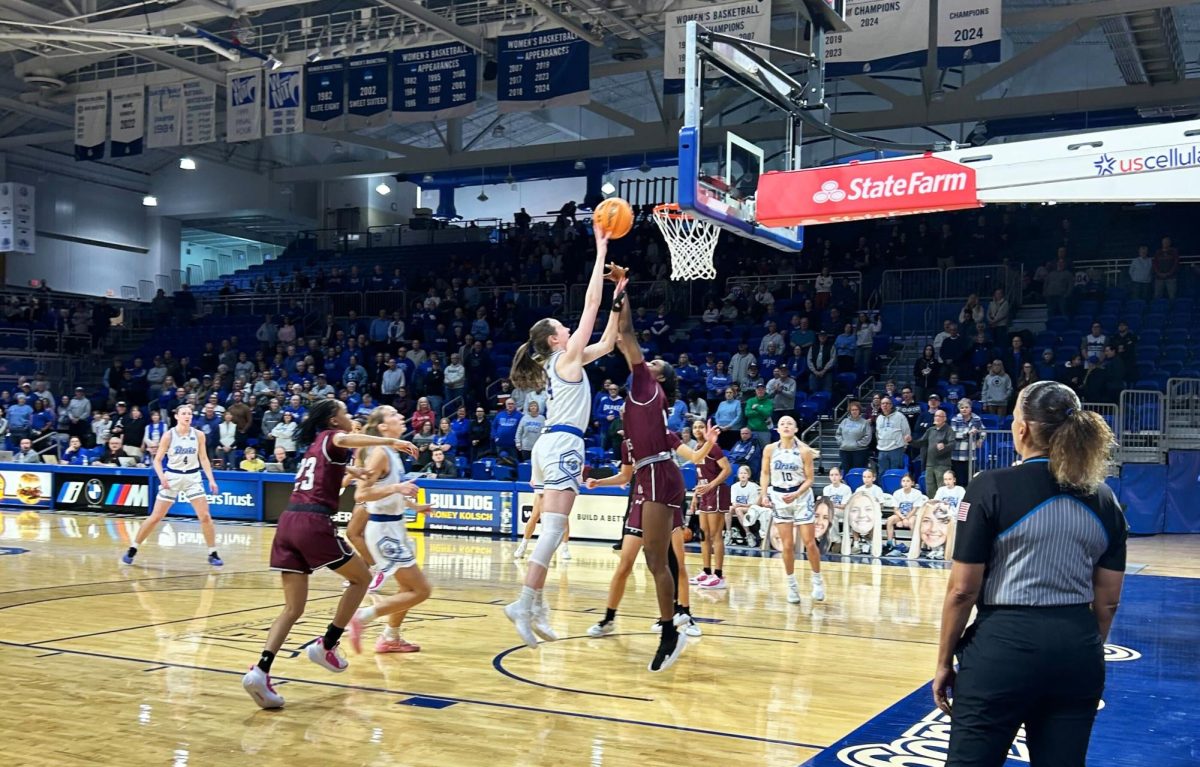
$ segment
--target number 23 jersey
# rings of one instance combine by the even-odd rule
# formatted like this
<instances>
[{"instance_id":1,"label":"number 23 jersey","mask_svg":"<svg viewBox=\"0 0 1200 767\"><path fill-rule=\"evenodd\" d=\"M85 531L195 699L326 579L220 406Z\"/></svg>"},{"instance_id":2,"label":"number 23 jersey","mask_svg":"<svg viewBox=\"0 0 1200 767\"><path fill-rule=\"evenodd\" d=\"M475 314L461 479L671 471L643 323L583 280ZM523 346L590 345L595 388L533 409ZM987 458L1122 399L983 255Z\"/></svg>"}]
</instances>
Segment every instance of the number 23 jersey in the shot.
<instances>
[{"instance_id":1,"label":"number 23 jersey","mask_svg":"<svg viewBox=\"0 0 1200 767\"><path fill-rule=\"evenodd\" d=\"M346 467L350 459L350 450L335 445L334 436L340 432L333 430L320 432L299 463L293 490L287 510L313 511L334 515L337 511Z\"/></svg>"}]
</instances>

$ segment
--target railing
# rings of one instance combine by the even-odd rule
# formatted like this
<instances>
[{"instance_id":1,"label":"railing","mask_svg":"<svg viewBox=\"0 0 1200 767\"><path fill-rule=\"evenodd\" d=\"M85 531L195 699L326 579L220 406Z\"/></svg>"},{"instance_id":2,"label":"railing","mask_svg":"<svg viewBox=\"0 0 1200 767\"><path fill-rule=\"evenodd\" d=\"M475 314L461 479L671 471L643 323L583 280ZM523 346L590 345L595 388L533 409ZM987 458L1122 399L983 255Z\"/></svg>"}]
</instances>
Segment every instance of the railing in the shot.
<instances>
[{"instance_id":1,"label":"railing","mask_svg":"<svg viewBox=\"0 0 1200 767\"><path fill-rule=\"evenodd\" d=\"M1164 396L1161 392L1146 390L1126 390L1121 393L1116 436L1119 445L1118 454L1122 463L1162 463L1165 456L1165 417Z\"/></svg>"},{"instance_id":2,"label":"railing","mask_svg":"<svg viewBox=\"0 0 1200 767\"><path fill-rule=\"evenodd\" d=\"M1102 259L1076 260L1071 263L1071 268L1077 271L1081 270L1096 271L1103 280L1107 287L1131 284L1128 275L1128 269L1133 259L1128 257L1119 259ZM1200 264L1200 255L1180 256L1181 265L1187 265Z\"/></svg>"},{"instance_id":3,"label":"railing","mask_svg":"<svg viewBox=\"0 0 1200 767\"><path fill-rule=\"evenodd\" d=\"M883 303L927 302L964 299L975 293L986 301L997 288L1004 289L1006 297L1014 310L1020 305L1023 279L1023 266L1019 265L988 265L953 267L945 269L932 268L884 270L879 293Z\"/></svg>"},{"instance_id":4,"label":"railing","mask_svg":"<svg viewBox=\"0 0 1200 767\"><path fill-rule=\"evenodd\" d=\"M1166 436L1166 445L1168 449L1184 449L1193 450L1200 449L1200 379L1190 378L1170 378L1168 382L1165 400L1166 410L1165 416Z\"/></svg>"},{"instance_id":5,"label":"railing","mask_svg":"<svg viewBox=\"0 0 1200 767\"><path fill-rule=\"evenodd\" d=\"M139 297L137 287L127 285L123 285L119 288L121 300L137 301Z\"/></svg>"},{"instance_id":6,"label":"railing","mask_svg":"<svg viewBox=\"0 0 1200 767\"><path fill-rule=\"evenodd\" d=\"M656 312L659 306L665 306L669 314L677 316L690 316L695 312L694 293L696 281L654 280L656 281L637 281L629 283L626 290L633 308L644 307L651 313ZM568 309L571 313L581 312L584 304L587 286L583 284L570 285ZM701 284L702 292L705 287Z\"/></svg>"},{"instance_id":7,"label":"railing","mask_svg":"<svg viewBox=\"0 0 1200 767\"><path fill-rule=\"evenodd\" d=\"M823 465L821 452L820 448L822 443L823 431L822 420L819 418L801 433L800 440L814 450L816 454L814 460L818 473L822 473Z\"/></svg>"},{"instance_id":8,"label":"railing","mask_svg":"<svg viewBox=\"0 0 1200 767\"><path fill-rule=\"evenodd\" d=\"M982 446L976 450L972 458L974 464L969 468L972 472L1010 467L1019 457L1016 452L1011 429L989 429L985 431Z\"/></svg>"},{"instance_id":9,"label":"railing","mask_svg":"<svg viewBox=\"0 0 1200 767\"><path fill-rule=\"evenodd\" d=\"M456 413L459 407L465 406L465 397L461 396L452 399L445 403L441 409L441 418L450 418Z\"/></svg>"},{"instance_id":10,"label":"railing","mask_svg":"<svg viewBox=\"0 0 1200 767\"><path fill-rule=\"evenodd\" d=\"M731 292L734 287L741 287L747 296L752 296L759 286L766 285L771 291L775 299L794 297L797 289L803 287L808 289L810 294L815 296L813 285L816 278L822 275L818 272L812 273L796 273L759 276L731 277L726 280L726 293ZM849 279L856 293L858 304L862 304L862 273L858 271L837 271L830 274L834 279L835 291L843 280ZM787 295L780 295L785 290Z\"/></svg>"},{"instance_id":11,"label":"railing","mask_svg":"<svg viewBox=\"0 0 1200 767\"><path fill-rule=\"evenodd\" d=\"M257 315L273 314L277 316L286 313L297 305L307 312L331 313L333 294L292 293L282 294L239 294L231 296L215 296L198 299L198 307L201 315L224 316ZM361 309L363 294L345 294L351 298L355 299L359 302L350 308Z\"/></svg>"}]
</instances>

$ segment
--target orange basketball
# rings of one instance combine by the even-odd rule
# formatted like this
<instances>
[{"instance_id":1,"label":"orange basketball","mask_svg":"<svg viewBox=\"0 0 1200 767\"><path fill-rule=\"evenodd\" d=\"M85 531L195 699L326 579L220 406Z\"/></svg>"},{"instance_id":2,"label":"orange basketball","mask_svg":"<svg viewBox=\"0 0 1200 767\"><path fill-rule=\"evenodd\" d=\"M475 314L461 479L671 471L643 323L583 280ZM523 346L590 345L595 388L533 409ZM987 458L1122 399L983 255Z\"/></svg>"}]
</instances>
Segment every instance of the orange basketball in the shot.
<instances>
[{"instance_id":1,"label":"orange basketball","mask_svg":"<svg viewBox=\"0 0 1200 767\"><path fill-rule=\"evenodd\" d=\"M609 235L610 239L615 239L623 237L629 233L633 224L633 212L629 203L621 198L610 198L601 202L595 209L593 215L593 225L599 227Z\"/></svg>"}]
</instances>

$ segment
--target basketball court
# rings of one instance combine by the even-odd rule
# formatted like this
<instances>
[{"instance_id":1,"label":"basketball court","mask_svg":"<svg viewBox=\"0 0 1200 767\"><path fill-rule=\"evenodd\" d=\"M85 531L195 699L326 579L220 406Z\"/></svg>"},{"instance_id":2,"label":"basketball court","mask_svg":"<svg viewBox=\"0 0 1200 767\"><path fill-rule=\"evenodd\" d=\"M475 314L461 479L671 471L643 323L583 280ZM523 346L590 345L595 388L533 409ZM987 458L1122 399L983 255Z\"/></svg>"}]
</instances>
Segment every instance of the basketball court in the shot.
<instances>
[{"instance_id":1,"label":"basketball court","mask_svg":"<svg viewBox=\"0 0 1200 767\"><path fill-rule=\"evenodd\" d=\"M107 516L4 513L0 550L8 577L0 594L0 657L12 692L4 751L13 764L73 763L201 765L390 764L672 764L698 757L718 763L776 765L869 765L934 764L949 730L934 708L928 688L947 572L926 563L833 560L825 565L828 596L824 603L787 604L777 561L737 555L727 560L728 590L694 592L692 605L705 633L661 676L644 671L655 644L653 590L642 567L636 569L613 636L595 640L584 635L601 610L616 556L608 545L577 543L571 560L551 567L547 593L562 640L531 651L518 644L502 611L525 571L512 560L513 542L457 536L418 536L418 561L434 585L434 596L409 615L405 637L423 647L418 654L353 656L346 674L329 674L298 655L325 628L341 590L339 578L327 572L314 576L309 609L274 666L287 706L281 711L259 711L241 690L240 675L254 662L281 603L276 575L266 571L272 527L218 523L218 541L227 563L219 573L203 566L203 541L195 522L170 519L131 568L116 562L140 520ZM1090 753L1098 765L1146 765L1146 733L1154 733L1155 766L1194 765L1197 685L1200 681L1199 545L1190 537L1132 540L1130 577L1108 650L1109 680ZM1019 740L1010 763L1023 761Z\"/></svg>"}]
</instances>

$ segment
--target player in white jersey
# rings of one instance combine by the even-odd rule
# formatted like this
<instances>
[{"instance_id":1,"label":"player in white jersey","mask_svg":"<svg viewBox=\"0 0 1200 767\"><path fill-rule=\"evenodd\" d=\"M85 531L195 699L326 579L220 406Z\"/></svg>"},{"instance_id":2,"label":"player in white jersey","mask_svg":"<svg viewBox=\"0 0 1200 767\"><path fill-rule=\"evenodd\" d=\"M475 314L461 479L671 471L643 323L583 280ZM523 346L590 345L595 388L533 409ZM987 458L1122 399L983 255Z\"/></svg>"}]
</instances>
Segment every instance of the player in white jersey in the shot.
<instances>
[{"instance_id":1,"label":"player in white jersey","mask_svg":"<svg viewBox=\"0 0 1200 767\"><path fill-rule=\"evenodd\" d=\"M752 508L757 506L761 496L761 490L758 484L751 481L752 471L749 466L745 465L738 468L737 481L730 489L731 513L736 516L745 533L747 546L754 547L758 545L759 540L750 529L755 521L759 521L761 534L765 532L767 520L755 520L749 518L752 513Z\"/></svg>"},{"instance_id":2,"label":"player in white jersey","mask_svg":"<svg viewBox=\"0 0 1200 767\"><path fill-rule=\"evenodd\" d=\"M386 576L394 576L400 589L396 594L376 600L373 606L359 609L347 627L352 647L360 647L364 626L379 617L388 617L387 626L375 645L376 653L415 652L421 648L402 639L400 627L408 611L431 596L432 588L417 563L412 543L408 536L405 513L417 491L416 483L403 481L404 465L395 449L382 447L359 449L355 462L365 467L368 476L356 480L355 511L346 533L357 550L367 552L373 565ZM399 438L405 431L403 416L392 406L380 406L373 411L364 429L367 435Z\"/></svg>"},{"instance_id":3,"label":"player in white jersey","mask_svg":"<svg viewBox=\"0 0 1200 767\"><path fill-rule=\"evenodd\" d=\"M774 524L779 531L782 557L788 589L787 600L792 603L799 603L801 598L794 570L795 549L794 528L798 526L812 573L812 598L817 601L823 601L825 597L824 581L820 571L820 552L815 539L813 525L815 520L812 487L814 475L814 450L797 439L797 422L790 416L783 416L775 423L780 440L765 447L760 478L763 489L760 504L772 508Z\"/></svg>"},{"instance_id":4,"label":"player in white jersey","mask_svg":"<svg viewBox=\"0 0 1200 767\"><path fill-rule=\"evenodd\" d=\"M831 537L832 541L839 541L845 521L845 509L853 490L843 482L843 476L839 467L832 467L828 474L830 483L822 489L822 496L828 498L833 506L834 514Z\"/></svg>"},{"instance_id":5,"label":"player in white jersey","mask_svg":"<svg viewBox=\"0 0 1200 767\"><path fill-rule=\"evenodd\" d=\"M531 648L537 648L537 636L552 642L557 638L549 623L549 611L543 595L547 569L566 532L568 517L580 488L585 452L583 436L590 420L591 392L584 366L610 352L615 347L619 313L612 312L600 341L589 345L603 296L608 236L598 225L594 231L597 251L578 327L573 333L554 317L540 320L530 328L528 341L516 350L509 376L513 386L527 391L548 392L547 423L531 454L532 484L536 493L542 494L542 531L530 557L523 588L517 600L505 606L505 614L514 624L519 637ZM607 276L618 283L614 294L625 289L624 270L614 266Z\"/></svg>"},{"instance_id":6,"label":"player in white jersey","mask_svg":"<svg viewBox=\"0 0 1200 767\"><path fill-rule=\"evenodd\" d=\"M134 543L121 558L122 564L131 565L140 547L175 503L181 501L190 503L199 521L209 551L208 563L213 566L223 566L215 546L215 532L201 478L201 469L207 478L211 494L217 496L219 492L206 449L205 434L191 427L193 412L191 406L184 404L175 410L176 426L164 433L154 458L153 468L159 479L159 489L152 513L136 534Z\"/></svg>"}]
</instances>

